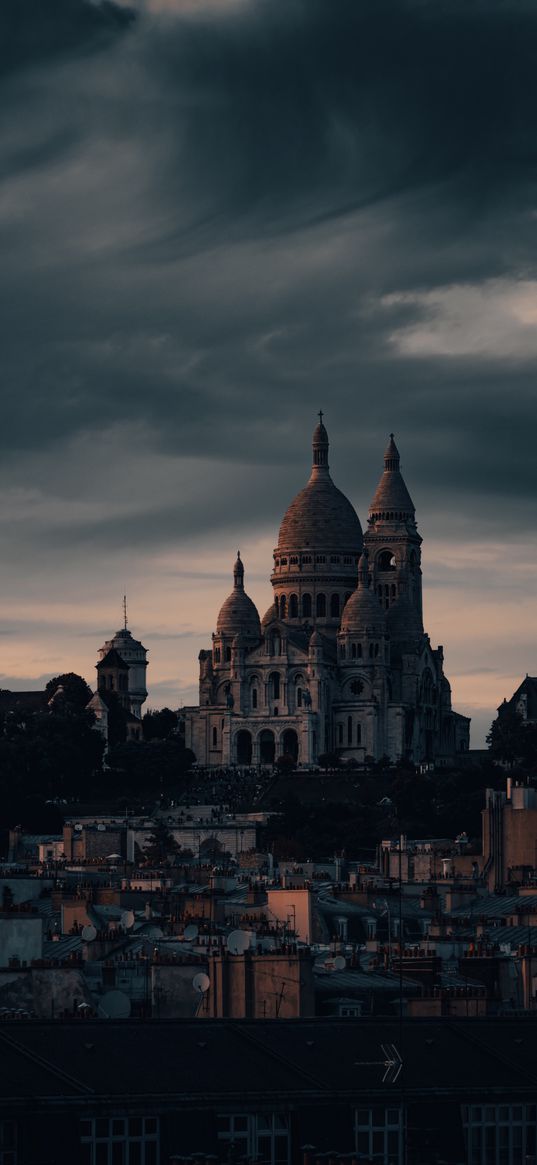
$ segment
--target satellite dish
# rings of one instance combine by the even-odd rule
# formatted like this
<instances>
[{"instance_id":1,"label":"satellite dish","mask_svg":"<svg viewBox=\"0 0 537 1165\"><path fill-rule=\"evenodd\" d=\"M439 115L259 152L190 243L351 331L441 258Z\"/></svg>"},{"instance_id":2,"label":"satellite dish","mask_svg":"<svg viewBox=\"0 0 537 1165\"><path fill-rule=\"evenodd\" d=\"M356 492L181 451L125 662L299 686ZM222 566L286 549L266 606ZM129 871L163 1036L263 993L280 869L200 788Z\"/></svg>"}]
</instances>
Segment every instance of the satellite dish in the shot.
<instances>
[{"instance_id":1,"label":"satellite dish","mask_svg":"<svg viewBox=\"0 0 537 1165\"><path fill-rule=\"evenodd\" d=\"M144 933L146 937L153 939L161 939L165 936L161 928L157 926L150 926Z\"/></svg>"},{"instance_id":2,"label":"satellite dish","mask_svg":"<svg viewBox=\"0 0 537 1165\"><path fill-rule=\"evenodd\" d=\"M276 943L274 938L269 936L265 936L261 941L261 947L262 951L267 952L271 952L275 950Z\"/></svg>"},{"instance_id":3,"label":"satellite dish","mask_svg":"<svg viewBox=\"0 0 537 1165\"><path fill-rule=\"evenodd\" d=\"M129 997L119 990L112 990L104 994L99 1004L99 1013L104 1018L122 1019L130 1017L131 1003Z\"/></svg>"},{"instance_id":4,"label":"satellite dish","mask_svg":"<svg viewBox=\"0 0 537 1165\"><path fill-rule=\"evenodd\" d=\"M90 942L94 941L97 936L97 930L93 925L89 924L83 927L81 934L82 940L86 942Z\"/></svg>"},{"instance_id":5,"label":"satellite dish","mask_svg":"<svg viewBox=\"0 0 537 1165\"><path fill-rule=\"evenodd\" d=\"M210 984L210 979L206 973L200 972L194 976L193 982L193 986L195 990L202 994L208 991Z\"/></svg>"},{"instance_id":6,"label":"satellite dish","mask_svg":"<svg viewBox=\"0 0 537 1165\"><path fill-rule=\"evenodd\" d=\"M97 825L97 830L101 832L103 832L106 830L106 826L102 823L101 823Z\"/></svg>"},{"instance_id":7,"label":"satellite dish","mask_svg":"<svg viewBox=\"0 0 537 1165\"><path fill-rule=\"evenodd\" d=\"M346 969L346 959L341 954L335 957L333 965L334 966L334 970L339 971Z\"/></svg>"},{"instance_id":8,"label":"satellite dish","mask_svg":"<svg viewBox=\"0 0 537 1165\"><path fill-rule=\"evenodd\" d=\"M250 947L250 936L243 931L239 930L235 930L230 933L227 939L227 949L232 954L242 954Z\"/></svg>"},{"instance_id":9,"label":"satellite dish","mask_svg":"<svg viewBox=\"0 0 537 1165\"><path fill-rule=\"evenodd\" d=\"M134 924L135 920L135 916L133 910L129 910L122 913L120 921L121 925L124 929L131 929Z\"/></svg>"},{"instance_id":10,"label":"satellite dish","mask_svg":"<svg viewBox=\"0 0 537 1165\"><path fill-rule=\"evenodd\" d=\"M77 831L82 831L83 827L81 823L77 823L76 825L75 823L74 829Z\"/></svg>"},{"instance_id":11,"label":"satellite dish","mask_svg":"<svg viewBox=\"0 0 537 1165\"><path fill-rule=\"evenodd\" d=\"M197 925L193 924L189 924L185 929L183 933L184 940L191 941L198 937L198 929Z\"/></svg>"}]
</instances>

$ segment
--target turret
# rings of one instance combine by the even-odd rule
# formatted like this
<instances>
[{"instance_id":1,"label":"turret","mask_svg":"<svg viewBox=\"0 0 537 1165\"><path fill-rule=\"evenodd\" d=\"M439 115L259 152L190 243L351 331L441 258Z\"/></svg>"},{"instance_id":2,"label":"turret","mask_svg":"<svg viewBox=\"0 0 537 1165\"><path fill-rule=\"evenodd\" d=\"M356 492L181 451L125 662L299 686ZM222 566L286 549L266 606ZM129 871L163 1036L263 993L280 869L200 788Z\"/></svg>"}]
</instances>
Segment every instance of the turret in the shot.
<instances>
[{"instance_id":1,"label":"turret","mask_svg":"<svg viewBox=\"0 0 537 1165\"><path fill-rule=\"evenodd\" d=\"M409 639L423 634L422 616L421 569L421 538L417 530L414 505L400 471L400 458L393 434L391 434L384 456L384 469L370 507L367 531L363 539L369 553L371 585L380 604L389 613L388 624L392 640Z\"/></svg>"}]
</instances>

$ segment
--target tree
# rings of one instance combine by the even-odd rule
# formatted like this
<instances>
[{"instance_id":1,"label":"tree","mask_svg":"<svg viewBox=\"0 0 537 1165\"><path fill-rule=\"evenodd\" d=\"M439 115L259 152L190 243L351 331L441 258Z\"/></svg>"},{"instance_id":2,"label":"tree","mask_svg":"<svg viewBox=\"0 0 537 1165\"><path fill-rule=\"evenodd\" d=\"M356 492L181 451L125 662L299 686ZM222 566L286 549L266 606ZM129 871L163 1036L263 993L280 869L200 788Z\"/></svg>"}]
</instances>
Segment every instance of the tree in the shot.
<instances>
[{"instance_id":1,"label":"tree","mask_svg":"<svg viewBox=\"0 0 537 1165\"><path fill-rule=\"evenodd\" d=\"M340 763L340 758L338 754L334 752L327 752L320 755L318 759L320 767L324 768L325 772L329 769L335 769L339 767Z\"/></svg>"},{"instance_id":2,"label":"tree","mask_svg":"<svg viewBox=\"0 0 537 1165\"><path fill-rule=\"evenodd\" d=\"M295 769L296 765L295 759L289 754L284 754L278 758L276 762L276 766L281 774L288 774Z\"/></svg>"},{"instance_id":3,"label":"tree","mask_svg":"<svg viewBox=\"0 0 537 1165\"><path fill-rule=\"evenodd\" d=\"M48 682L45 689L47 701L51 699L60 687L63 688L64 708L65 712L83 712L91 699L93 693L84 679L76 673L70 672L59 675ZM53 711L61 714L61 704L59 700Z\"/></svg>"},{"instance_id":4,"label":"tree","mask_svg":"<svg viewBox=\"0 0 537 1165\"><path fill-rule=\"evenodd\" d=\"M148 839L148 844L143 851L146 858L153 864L163 864L171 857L175 856L179 853L180 847L166 825L164 821L161 820L156 824L154 832Z\"/></svg>"},{"instance_id":5,"label":"tree","mask_svg":"<svg viewBox=\"0 0 537 1165\"><path fill-rule=\"evenodd\" d=\"M143 736L146 741L150 741L156 739L166 739L176 731L178 726L178 717L176 713L166 707L165 708L146 712L142 720L143 728Z\"/></svg>"},{"instance_id":6,"label":"tree","mask_svg":"<svg viewBox=\"0 0 537 1165\"><path fill-rule=\"evenodd\" d=\"M537 726L526 724L522 717L514 708L507 704L502 706L496 719L492 724L486 740L493 758L508 765L512 769L515 763L519 761L529 766L537 762Z\"/></svg>"}]
</instances>

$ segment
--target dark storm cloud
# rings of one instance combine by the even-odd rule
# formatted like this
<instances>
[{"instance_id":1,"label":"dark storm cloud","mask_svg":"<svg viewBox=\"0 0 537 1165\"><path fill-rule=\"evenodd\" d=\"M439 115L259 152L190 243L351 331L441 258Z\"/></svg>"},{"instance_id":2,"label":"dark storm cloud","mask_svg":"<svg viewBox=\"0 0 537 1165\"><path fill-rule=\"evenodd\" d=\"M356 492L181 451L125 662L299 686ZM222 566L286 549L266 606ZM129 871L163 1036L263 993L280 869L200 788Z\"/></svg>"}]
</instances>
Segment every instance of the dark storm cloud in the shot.
<instances>
[{"instance_id":1,"label":"dark storm cloud","mask_svg":"<svg viewBox=\"0 0 537 1165\"><path fill-rule=\"evenodd\" d=\"M47 4L40 0L3 0L0 9L0 77L32 65L53 60L65 55L104 46L109 38L128 26L134 18L134 13L122 8L108 0L93 3L89 0L48 0Z\"/></svg>"},{"instance_id":2,"label":"dark storm cloud","mask_svg":"<svg viewBox=\"0 0 537 1165\"><path fill-rule=\"evenodd\" d=\"M19 525L17 508L5 535L50 547L126 548L141 530L148 546L218 530L270 526L307 474L309 433L316 408L327 408L336 480L357 503L362 519L379 474L386 432L395 428L418 510L480 507L482 532L495 536L510 515L510 532L528 527L533 489L534 352L522 352L516 363L495 357L404 353L393 339L410 326L428 325L427 303L389 301L390 294L530 276L535 244L536 9L517 3L429 3L280 0L137 17L117 6L66 1L53 8L30 2L2 7L11 46L0 131L6 181L2 231L3 255L3 481L35 484L45 499L73 499L72 521ZM162 459L202 458L204 467L187 488L170 474L159 493L156 481ZM139 430L139 446L155 459L142 481L128 460L133 444L121 427L126 420ZM107 498L132 498L130 513L110 511ZM69 451L82 433L92 438L75 463ZM90 498L102 512L83 515L76 503Z\"/></svg>"}]
</instances>

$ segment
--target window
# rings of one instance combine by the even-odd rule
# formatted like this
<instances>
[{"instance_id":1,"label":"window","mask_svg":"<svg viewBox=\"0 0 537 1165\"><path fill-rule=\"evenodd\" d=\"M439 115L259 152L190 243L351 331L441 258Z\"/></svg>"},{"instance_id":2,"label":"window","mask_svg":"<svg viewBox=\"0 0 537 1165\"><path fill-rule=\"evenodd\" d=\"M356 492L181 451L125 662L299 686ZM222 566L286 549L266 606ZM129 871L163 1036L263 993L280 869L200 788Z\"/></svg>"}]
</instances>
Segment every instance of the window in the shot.
<instances>
[{"instance_id":1,"label":"window","mask_svg":"<svg viewBox=\"0 0 537 1165\"><path fill-rule=\"evenodd\" d=\"M352 718L350 715L347 719L347 743L351 746L353 741Z\"/></svg>"},{"instance_id":2,"label":"window","mask_svg":"<svg viewBox=\"0 0 537 1165\"><path fill-rule=\"evenodd\" d=\"M230 646L226 646L225 651L225 661L228 662L231 660L231 648Z\"/></svg>"},{"instance_id":3,"label":"window","mask_svg":"<svg viewBox=\"0 0 537 1165\"><path fill-rule=\"evenodd\" d=\"M290 556L289 560L289 564L292 565L298 565L299 560L297 556Z\"/></svg>"},{"instance_id":4,"label":"window","mask_svg":"<svg viewBox=\"0 0 537 1165\"><path fill-rule=\"evenodd\" d=\"M331 617L339 617L340 611L340 602L338 594L332 594L330 602L330 611Z\"/></svg>"},{"instance_id":5,"label":"window","mask_svg":"<svg viewBox=\"0 0 537 1165\"><path fill-rule=\"evenodd\" d=\"M290 1138L288 1118L286 1114L272 1113L225 1115L217 1117L218 1140L226 1147L226 1157L255 1159L261 1165L290 1165Z\"/></svg>"},{"instance_id":6,"label":"window","mask_svg":"<svg viewBox=\"0 0 537 1165\"><path fill-rule=\"evenodd\" d=\"M286 596L282 595L280 599L280 619L284 619L286 615Z\"/></svg>"},{"instance_id":7,"label":"window","mask_svg":"<svg viewBox=\"0 0 537 1165\"><path fill-rule=\"evenodd\" d=\"M307 593L302 596L302 614L305 619L311 617L312 611L312 602L310 594Z\"/></svg>"},{"instance_id":8,"label":"window","mask_svg":"<svg viewBox=\"0 0 537 1165\"><path fill-rule=\"evenodd\" d=\"M326 617L326 596L322 593L317 595L316 604L316 611L317 617Z\"/></svg>"},{"instance_id":9,"label":"window","mask_svg":"<svg viewBox=\"0 0 537 1165\"><path fill-rule=\"evenodd\" d=\"M403 1139L403 1125L402 1112L400 1108L393 1108L387 1109L380 1106L376 1106L372 1108L356 1110L355 1117L356 1148L359 1157L364 1157L380 1165L401 1165L402 1161Z\"/></svg>"},{"instance_id":10,"label":"window","mask_svg":"<svg viewBox=\"0 0 537 1165\"><path fill-rule=\"evenodd\" d=\"M316 555L316 563L321 564L325 564L326 562L326 556L322 555L318 555L317 557Z\"/></svg>"},{"instance_id":11,"label":"window","mask_svg":"<svg viewBox=\"0 0 537 1165\"><path fill-rule=\"evenodd\" d=\"M298 707L302 707L302 688L298 686L296 689L296 706Z\"/></svg>"},{"instance_id":12,"label":"window","mask_svg":"<svg viewBox=\"0 0 537 1165\"><path fill-rule=\"evenodd\" d=\"M5 1121L0 1121L0 1165L17 1165L17 1127L14 1121L7 1120Z\"/></svg>"},{"instance_id":13,"label":"window","mask_svg":"<svg viewBox=\"0 0 537 1165\"><path fill-rule=\"evenodd\" d=\"M345 565L352 565L353 561L352 557L347 555L346 557L345 555L343 561Z\"/></svg>"},{"instance_id":14,"label":"window","mask_svg":"<svg viewBox=\"0 0 537 1165\"><path fill-rule=\"evenodd\" d=\"M380 553L377 559L377 569L382 572L387 571L392 571L396 569L396 560L391 550L385 550Z\"/></svg>"},{"instance_id":15,"label":"window","mask_svg":"<svg viewBox=\"0 0 537 1165\"><path fill-rule=\"evenodd\" d=\"M357 723L356 728L356 743L358 746L361 745L362 734L361 725L360 723Z\"/></svg>"},{"instance_id":16,"label":"window","mask_svg":"<svg viewBox=\"0 0 537 1165\"><path fill-rule=\"evenodd\" d=\"M462 1112L467 1148L467 1157L468 1165L515 1165L535 1156L536 1146L536 1105L501 1105L485 1105L463 1106Z\"/></svg>"},{"instance_id":17,"label":"window","mask_svg":"<svg viewBox=\"0 0 537 1165\"><path fill-rule=\"evenodd\" d=\"M289 600L289 618L298 618L298 596L295 594L291 594Z\"/></svg>"},{"instance_id":18,"label":"window","mask_svg":"<svg viewBox=\"0 0 537 1165\"><path fill-rule=\"evenodd\" d=\"M212 744L213 748L217 746L217 728L213 726L212 733Z\"/></svg>"},{"instance_id":19,"label":"window","mask_svg":"<svg viewBox=\"0 0 537 1165\"><path fill-rule=\"evenodd\" d=\"M333 564L339 564L340 562L340 556L335 555L331 555L333 556L330 556L330 562Z\"/></svg>"},{"instance_id":20,"label":"window","mask_svg":"<svg viewBox=\"0 0 537 1165\"><path fill-rule=\"evenodd\" d=\"M338 743L339 745L343 745L343 726L340 722L340 724L338 724Z\"/></svg>"},{"instance_id":21,"label":"window","mask_svg":"<svg viewBox=\"0 0 537 1165\"><path fill-rule=\"evenodd\" d=\"M287 565L287 561L288 561L286 557L282 557L280 561L280 562L282 566Z\"/></svg>"},{"instance_id":22,"label":"window","mask_svg":"<svg viewBox=\"0 0 537 1165\"><path fill-rule=\"evenodd\" d=\"M355 1004L341 1004L339 1010L340 1016L345 1018L348 1017L353 1018L362 1016L362 1004L358 1002Z\"/></svg>"},{"instance_id":23,"label":"window","mask_svg":"<svg viewBox=\"0 0 537 1165\"><path fill-rule=\"evenodd\" d=\"M352 642L351 649L351 658L355 659L357 655L357 651L356 644Z\"/></svg>"},{"instance_id":24,"label":"window","mask_svg":"<svg viewBox=\"0 0 537 1165\"><path fill-rule=\"evenodd\" d=\"M276 700L280 698L280 677L279 673L272 673L270 678L271 690L272 699Z\"/></svg>"},{"instance_id":25,"label":"window","mask_svg":"<svg viewBox=\"0 0 537 1165\"><path fill-rule=\"evenodd\" d=\"M253 686L251 690L251 704L253 709L257 709L258 705L258 694L257 687Z\"/></svg>"},{"instance_id":26,"label":"window","mask_svg":"<svg viewBox=\"0 0 537 1165\"><path fill-rule=\"evenodd\" d=\"M216 663L220 663L221 656L221 652L219 647L214 648L214 662Z\"/></svg>"},{"instance_id":27,"label":"window","mask_svg":"<svg viewBox=\"0 0 537 1165\"><path fill-rule=\"evenodd\" d=\"M81 1161L86 1165L157 1165L159 1158L159 1127L158 1118L117 1118L84 1119L80 1123L80 1140L82 1148Z\"/></svg>"},{"instance_id":28,"label":"window","mask_svg":"<svg viewBox=\"0 0 537 1165\"><path fill-rule=\"evenodd\" d=\"M340 657L343 659L347 658L346 657L346 649L345 644L341 644L340 647Z\"/></svg>"},{"instance_id":29,"label":"window","mask_svg":"<svg viewBox=\"0 0 537 1165\"><path fill-rule=\"evenodd\" d=\"M307 555L302 557L302 564L304 565L308 565L312 563L312 559L311 555Z\"/></svg>"}]
</instances>

